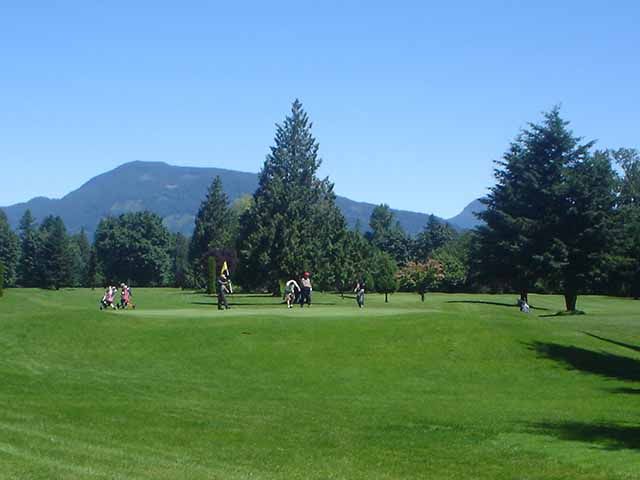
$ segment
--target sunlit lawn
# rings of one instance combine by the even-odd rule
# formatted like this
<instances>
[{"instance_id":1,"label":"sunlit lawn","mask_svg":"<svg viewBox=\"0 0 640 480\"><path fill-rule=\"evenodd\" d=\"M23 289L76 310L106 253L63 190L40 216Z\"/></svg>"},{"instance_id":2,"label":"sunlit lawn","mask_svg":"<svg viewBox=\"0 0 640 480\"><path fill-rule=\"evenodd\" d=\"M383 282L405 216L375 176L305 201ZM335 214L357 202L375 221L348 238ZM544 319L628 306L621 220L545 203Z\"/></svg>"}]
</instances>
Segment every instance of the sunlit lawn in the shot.
<instances>
[{"instance_id":1,"label":"sunlit lawn","mask_svg":"<svg viewBox=\"0 0 640 480\"><path fill-rule=\"evenodd\" d=\"M98 311L98 290L7 290L0 300L0 478L31 479L119 478L162 479L403 479L625 479L640 478L640 302L602 297L580 297L578 306L587 316L552 316L564 305L560 297L532 295L533 312L526 316L513 306L516 296L428 294L423 305L417 295L395 294L386 305L382 296L368 295L366 308L358 311L353 298L316 294L311 309L287 309L268 296L234 296L232 310L217 312L211 297L177 290L135 289L136 311Z\"/></svg>"}]
</instances>

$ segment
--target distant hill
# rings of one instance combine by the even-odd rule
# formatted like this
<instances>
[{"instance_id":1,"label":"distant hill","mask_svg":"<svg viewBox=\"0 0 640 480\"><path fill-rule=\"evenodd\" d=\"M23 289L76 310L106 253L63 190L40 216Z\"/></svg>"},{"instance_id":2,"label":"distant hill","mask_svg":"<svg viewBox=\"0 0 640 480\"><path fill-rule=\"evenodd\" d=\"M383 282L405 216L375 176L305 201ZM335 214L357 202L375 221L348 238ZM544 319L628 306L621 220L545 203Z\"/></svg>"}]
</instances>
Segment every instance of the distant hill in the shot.
<instances>
[{"instance_id":1,"label":"distant hill","mask_svg":"<svg viewBox=\"0 0 640 480\"><path fill-rule=\"evenodd\" d=\"M485 205L481 203L479 199L476 199L466 206L461 213L447 220L450 223L461 229L470 229L474 228L482 223L474 214L479 213L485 210Z\"/></svg>"},{"instance_id":2,"label":"distant hill","mask_svg":"<svg viewBox=\"0 0 640 480\"><path fill-rule=\"evenodd\" d=\"M70 232L75 233L83 227L91 234L102 217L135 211L148 210L160 214L170 231L191 235L195 215L208 187L216 176L220 176L226 193L232 201L245 194L252 194L258 186L258 174L215 168L205 168L172 166L162 162L150 162L134 161L123 165L93 178L76 190L59 199L37 197L27 202L3 207L13 228L17 228L20 218L28 208L38 221L51 214L61 216ZM337 197L337 204L341 209L348 223L352 227L359 221L363 229L367 228L370 215L375 205L351 200L344 197ZM394 210L396 217L407 232L413 235L420 231L426 223L428 214ZM454 221L449 222L457 228L469 228Z\"/></svg>"}]
</instances>

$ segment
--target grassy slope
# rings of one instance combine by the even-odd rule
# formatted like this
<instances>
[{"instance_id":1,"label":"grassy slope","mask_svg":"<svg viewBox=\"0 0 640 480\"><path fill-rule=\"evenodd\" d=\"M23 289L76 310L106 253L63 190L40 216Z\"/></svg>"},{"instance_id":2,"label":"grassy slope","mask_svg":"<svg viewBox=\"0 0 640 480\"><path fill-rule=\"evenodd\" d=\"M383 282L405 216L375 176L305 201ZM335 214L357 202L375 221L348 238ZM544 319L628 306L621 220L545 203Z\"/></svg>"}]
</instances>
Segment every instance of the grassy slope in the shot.
<instances>
[{"instance_id":1,"label":"grassy slope","mask_svg":"<svg viewBox=\"0 0 640 480\"><path fill-rule=\"evenodd\" d=\"M540 317L562 307L561 298L533 296L532 304L550 310L535 310L528 317L509 305L515 296L429 295L423 306L414 295L394 295L386 306L380 297L369 295L367 309L358 312L354 300L317 294L313 308L286 310L267 297L237 296L234 301L245 305L218 313L207 296L170 290L135 290L137 311L99 312L96 307L98 293L81 290L58 292L9 290L0 304L0 478L192 478L288 478L576 479L640 479L638 406L640 398L640 350L637 337L638 302L600 297L580 297L578 306L590 314L573 317Z\"/></svg>"}]
</instances>

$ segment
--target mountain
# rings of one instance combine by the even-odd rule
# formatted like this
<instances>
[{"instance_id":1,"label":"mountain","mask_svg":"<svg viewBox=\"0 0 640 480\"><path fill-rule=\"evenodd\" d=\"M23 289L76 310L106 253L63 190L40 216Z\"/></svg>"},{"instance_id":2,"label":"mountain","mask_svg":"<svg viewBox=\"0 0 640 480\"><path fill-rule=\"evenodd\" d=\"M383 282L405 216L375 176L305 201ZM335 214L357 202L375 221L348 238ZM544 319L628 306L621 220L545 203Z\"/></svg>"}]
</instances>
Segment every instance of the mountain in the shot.
<instances>
[{"instance_id":1,"label":"mountain","mask_svg":"<svg viewBox=\"0 0 640 480\"><path fill-rule=\"evenodd\" d=\"M482 222L473 214L483 212L486 208L485 206L478 198L466 206L461 213L447 220L451 224L461 229L472 229L481 224Z\"/></svg>"},{"instance_id":2,"label":"mountain","mask_svg":"<svg viewBox=\"0 0 640 480\"><path fill-rule=\"evenodd\" d=\"M38 221L51 214L61 216L70 232L75 233L84 227L86 231L93 233L101 217L135 211L148 210L160 214L169 230L191 235L195 215L208 187L216 176L220 176L225 190L231 201L254 192L258 184L258 174L215 168L205 168L172 166L162 162L150 162L134 161L123 165L93 178L76 190L59 199L37 197L32 200L3 208L13 228L17 228L20 218L28 208ZM375 205L351 200L344 197L337 197L337 204L341 209L348 223L352 227L359 221L363 229L367 228L370 215ZM394 210L396 217L407 232L413 235L419 232L427 222L428 214ZM462 227L451 220L453 226Z\"/></svg>"}]
</instances>

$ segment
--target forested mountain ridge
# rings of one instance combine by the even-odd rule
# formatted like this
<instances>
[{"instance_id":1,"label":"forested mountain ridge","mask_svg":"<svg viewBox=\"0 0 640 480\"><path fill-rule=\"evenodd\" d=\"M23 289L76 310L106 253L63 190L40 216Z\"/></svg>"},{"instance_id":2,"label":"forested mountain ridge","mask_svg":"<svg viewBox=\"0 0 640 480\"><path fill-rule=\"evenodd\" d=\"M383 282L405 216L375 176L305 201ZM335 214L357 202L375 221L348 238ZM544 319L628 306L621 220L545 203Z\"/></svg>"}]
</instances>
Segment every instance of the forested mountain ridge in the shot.
<instances>
[{"instance_id":1,"label":"forested mountain ridge","mask_svg":"<svg viewBox=\"0 0 640 480\"><path fill-rule=\"evenodd\" d=\"M70 232L74 233L83 228L89 232L93 232L101 218L108 215L117 215L127 212L148 210L161 216L166 226L172 231L190 235L193 228L194 217L208 187L216 176L220 176L224 190L231 202L240 197L254 192L258 183L258 174L217 168L188 167L174 166L161 162L134 161L127 163L93 178L77 189L59 199L37 197L23 203L2 207L6 213L11 227L16 228L23 213L29 208L38 221L49 215L60 215ZM354 226L358 221L363 229L367 228L370 215L375 205L338 196L336 201L350 226ZM428 214L398 210L394 210L395 216L407 233L414 235L420 231L427 222ZM448 221L455 227L461 229L473 227L468 217L461 214Z\"/></svg>"}]
</instances>

